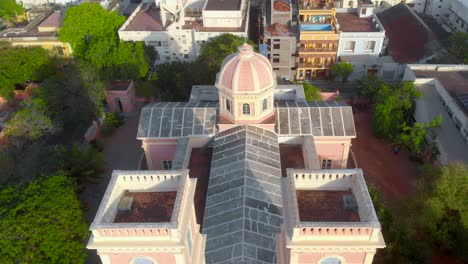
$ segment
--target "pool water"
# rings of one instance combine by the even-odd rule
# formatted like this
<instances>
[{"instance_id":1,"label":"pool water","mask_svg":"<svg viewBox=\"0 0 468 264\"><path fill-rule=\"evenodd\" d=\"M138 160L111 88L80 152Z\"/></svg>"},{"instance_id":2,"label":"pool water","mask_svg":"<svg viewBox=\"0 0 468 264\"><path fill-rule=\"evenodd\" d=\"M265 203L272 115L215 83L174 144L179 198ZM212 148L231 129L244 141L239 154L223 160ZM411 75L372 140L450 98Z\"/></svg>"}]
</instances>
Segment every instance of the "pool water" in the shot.
<instances>
[{"instance_id":1,"label":"pool water","mask_svg":"<svg viewBox=\"0 0 468 264\"><path fill-rule=\"evenodd\" d=\"M331 24L301 24L300 26L300 30L303 31L333 31L333 28Z\"/></svg>"}]
</instances>

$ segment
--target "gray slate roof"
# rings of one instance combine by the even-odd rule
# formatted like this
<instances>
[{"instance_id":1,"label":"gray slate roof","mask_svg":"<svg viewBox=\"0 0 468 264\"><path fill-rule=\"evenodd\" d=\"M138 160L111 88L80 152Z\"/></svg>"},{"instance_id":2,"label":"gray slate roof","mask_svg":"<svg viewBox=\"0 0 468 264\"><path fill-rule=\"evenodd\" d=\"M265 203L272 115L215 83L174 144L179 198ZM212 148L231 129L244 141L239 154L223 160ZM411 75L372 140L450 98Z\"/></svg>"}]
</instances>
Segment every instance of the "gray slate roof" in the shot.
<instances>
[{"instance_id":1,"label":"gray slate roof","mask_svg":"<svg viewBox=\"0 0 468 264\"><path fill-rule=\"evenodd\" d=\"M171 102L162 102L152 104L143 108L141 112L137 135L137 139L150 138L175 138L191 136L214 136L216 129L216 120L218 103L212 102L185 102L181 103Z\"/></svg>"},{"instance_id":2,"label":"gray slate roof","mask_svg":"<svg viewBox=\"0 0 468 264\"><path fill-rule=\"evenodd\" d=\"M278 135L289 136L300 136L304 135L323 136L338 136L355 137L356 134L353 117L352 108L346 104L341 102L304 102L282 101L276 101L276 131Z\"/></svg>"},{"instance_id":3,"label":"gray slate roof","mask_svg":"<svg viewBox=\"0 0 468 264\"><path fill-rule=\"evenodd\" d=\"M280 225L282 221L281 193L280 186L281 172L278 140L276 133L253 126L247 125L230 129L219 134L215 139L203 225L203 233L207 235L205 254L206 263L210 264L215 263L277 263L276 246L276 237L280 232Z\"/></svg>"}]
</instances>

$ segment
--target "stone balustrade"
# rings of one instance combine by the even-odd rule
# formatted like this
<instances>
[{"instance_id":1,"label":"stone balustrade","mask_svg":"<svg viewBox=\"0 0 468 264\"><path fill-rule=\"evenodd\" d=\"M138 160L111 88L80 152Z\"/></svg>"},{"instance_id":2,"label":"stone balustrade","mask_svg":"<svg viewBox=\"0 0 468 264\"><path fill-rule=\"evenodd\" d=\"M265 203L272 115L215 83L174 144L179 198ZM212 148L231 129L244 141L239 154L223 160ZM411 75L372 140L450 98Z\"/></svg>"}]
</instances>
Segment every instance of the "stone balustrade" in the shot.
<instances>
[{"instance_id":1,"label":"stone balustrade","mask_svg":"<svg viewBox=\"0 0 468 264\"><path fill-rule=\"evenodd\" d=\"M168 239L171 235L171 229L169 228L102 228L104 229L99 229L97 230L100 236L113 237L131 237L129 236L135 237L133 236L142 237L168 237Z\"/></svg>"}]
</instances>

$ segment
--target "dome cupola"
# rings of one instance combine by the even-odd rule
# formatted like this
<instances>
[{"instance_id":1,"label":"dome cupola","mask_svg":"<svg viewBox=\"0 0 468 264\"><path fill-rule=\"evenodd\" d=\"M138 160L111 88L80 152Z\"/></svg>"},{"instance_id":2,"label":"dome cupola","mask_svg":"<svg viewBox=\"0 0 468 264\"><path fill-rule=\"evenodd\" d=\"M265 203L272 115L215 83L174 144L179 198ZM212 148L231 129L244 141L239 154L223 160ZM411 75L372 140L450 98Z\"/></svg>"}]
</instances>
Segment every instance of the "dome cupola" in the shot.
<instances>
[{"instance_id":1,"label":"dome cupola","mask_svg":"<svg viewBox=\"0 0 468 264\"><path fill-rule=\"evenodd\" d=\"M273 88L276 86L276 82L272 67L268 59L259 53L255 53L252 46L246 43L238 47L238 52L227 57L223 62L216 83L217 89L226 89L231 90L234 92L240 92L253 93L262 91L269 88Z\"/></svg>"},{"instance_id":2,"label":"dome cupola","mask_svg":"<svg viewBox=\"0 0 468 264\"><path fill-rule=\"evenodd\" d=\"M276 78L271 65L267 58L260 54L255 52L251 45L245 43L238 47L238 52L230 55L224 59L217 77L215 86L218 88L220 105L220 123L225 122L235 124L259 124L268 118L274 116L273 101L273 96L276 85Z\"/></svg>"}]
</instances>

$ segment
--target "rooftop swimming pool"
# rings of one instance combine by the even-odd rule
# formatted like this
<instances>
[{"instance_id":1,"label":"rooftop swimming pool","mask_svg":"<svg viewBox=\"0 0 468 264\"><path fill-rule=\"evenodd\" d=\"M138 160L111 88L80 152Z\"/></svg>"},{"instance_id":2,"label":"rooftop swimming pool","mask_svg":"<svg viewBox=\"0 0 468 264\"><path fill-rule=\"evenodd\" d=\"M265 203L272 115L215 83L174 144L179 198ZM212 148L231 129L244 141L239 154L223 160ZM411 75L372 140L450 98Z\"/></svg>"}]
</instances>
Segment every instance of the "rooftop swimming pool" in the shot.
<instances>
[{"instance_id":1,"label":"rooftop swimming pool","mask_svg":"<svg viewBox=\"0 0 468 264\"><path fill-rule=\"evenodd\" d=\"M300 30L303 31L333 31L333 26L330 24L301 24L300 26Z\"/></svg>"}]
</instances>

